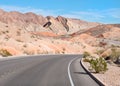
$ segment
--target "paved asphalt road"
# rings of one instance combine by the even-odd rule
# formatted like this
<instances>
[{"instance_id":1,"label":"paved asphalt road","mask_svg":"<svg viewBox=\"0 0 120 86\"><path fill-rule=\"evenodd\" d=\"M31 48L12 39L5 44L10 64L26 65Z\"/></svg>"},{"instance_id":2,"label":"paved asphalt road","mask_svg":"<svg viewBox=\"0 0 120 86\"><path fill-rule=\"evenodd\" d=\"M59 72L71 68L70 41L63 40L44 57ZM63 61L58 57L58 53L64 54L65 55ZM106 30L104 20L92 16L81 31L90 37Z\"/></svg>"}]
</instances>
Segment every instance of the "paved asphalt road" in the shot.
<instances>
[{"instance_id":1,"label":"paved asphalt road","mask_svg":"<svg viewBox=\"0 0 120 86\"><path fill-rule=\"evenodd\" d=\"M13 59L5 60L0 60L0 86L94 86L98 86L98 85L95 81L90 78L82 68L79 63L81 56L82 55L45 55L41 56L37 56L23 57L16 59L17 58ZM77 57L78 57L80 58L77 59ZM76 58L75 60L72 59ZM70 79L71 77L71 81ZM71 73L68 73L69 72ZM72 85L71 84L72 82Z\"/></svg>"}]
</instances>

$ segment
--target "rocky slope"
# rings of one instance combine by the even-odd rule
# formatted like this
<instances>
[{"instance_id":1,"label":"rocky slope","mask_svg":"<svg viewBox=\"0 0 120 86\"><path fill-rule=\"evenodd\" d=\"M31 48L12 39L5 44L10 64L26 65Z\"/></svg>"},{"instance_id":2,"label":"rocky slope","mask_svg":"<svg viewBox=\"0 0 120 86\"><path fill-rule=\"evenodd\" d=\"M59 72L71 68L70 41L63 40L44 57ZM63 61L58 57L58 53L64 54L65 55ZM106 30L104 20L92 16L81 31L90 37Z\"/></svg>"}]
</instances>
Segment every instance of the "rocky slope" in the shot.
<instances>
[{"instance_id":1,"label":"rocky slope","mask_svg":"<svg viewBox=\"0 0 120 86\"><path fill-rule=\"evenodd\" d=\"M3 11L1 8L0 11L0 21L7 24L15 24L15 25L24 29L25 28L29 28L29 30L34 31L42 31L40 30L45 31L43 30L51 31L57 34L64 34L76 32L82 29L93 27L98 26L96 25L100 25L98 24L100 23L88 22L76 19L73 19L65 18L61 16L55 17L57 18L50 16L44 17L40 15L35 14L31 12L26 13L22 14L24 13L14 12L16 11L9 12ZM46 24L48 26L43 26Z\"/></svg>"},{"instance_id":2,"label":"rocky slope","mask_svg":"<svg viewBox=\"0 0 120 86\"><path fill-rule=\"evenodd\" d=\"M95 52L98 47L100 47L101 40L106 39L110 39L115 40L113 41L119 40L120 36L119 34L120 32L119 24L110 25L106 25L98 23L93 22L89 22L77 19L67 18L61 16L55 17L57 18L50 16L44 17L40 15L35 14L30 12L28 13L21 13L13 11L14 12L8 12L1 10L0 11L0 53L4 53L1 50L3 49L8 51L9 52L13 55L19 55L26 54L30 55L37 54L61 54L66 53L64 54L71 53L80 53L78 54L85 52L83 51ZM104 40L107 42L108 44L108 40Z\"/></svg>"},{"instance_id":3,"label":"rocky slope","mask_svg":"<svg viewBox=\"0 0 120 86\"><path fill-rule=\"evenodd\" d=\"M104 25L106 24L103 24L99 25L95 27L88 29L87 29L83 31L79 31L72 34L69 34L66 39L70 41L75 42L79 44L80 43L82 43L82 45L81 45L84 51L90 52L92 54L96 52L96 50L98 51L102 49L103 50L109 49L109 48L113 46L120 47L120 30L119 26L120 24L115 24L117 25L112 24L108 24ZM93 48L90 48L91 47Z\"/></svg>"}]
</instances>

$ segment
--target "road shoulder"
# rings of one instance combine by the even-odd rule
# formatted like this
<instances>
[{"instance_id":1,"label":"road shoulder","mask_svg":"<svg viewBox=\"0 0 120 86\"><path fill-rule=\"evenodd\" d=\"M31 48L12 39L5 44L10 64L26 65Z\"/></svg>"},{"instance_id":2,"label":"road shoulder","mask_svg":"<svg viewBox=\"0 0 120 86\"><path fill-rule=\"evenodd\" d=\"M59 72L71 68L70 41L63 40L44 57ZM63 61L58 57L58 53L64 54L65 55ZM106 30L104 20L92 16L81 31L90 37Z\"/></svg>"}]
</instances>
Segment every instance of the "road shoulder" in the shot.
<instances>
[{"instance_id":1,"label":"road shoulder","mask_svg":"<svg viewBox=\"0 0 120 86\"><path fill-rule=\"evenodd\" d=\"M75 60L71 65L71 74L73 81L75 85L76 86L99 86L97 82L96 84L96 80L95 82L87 73L83 68L80 63L81 58L79 58Z\"/></svg>"}]
</instances>

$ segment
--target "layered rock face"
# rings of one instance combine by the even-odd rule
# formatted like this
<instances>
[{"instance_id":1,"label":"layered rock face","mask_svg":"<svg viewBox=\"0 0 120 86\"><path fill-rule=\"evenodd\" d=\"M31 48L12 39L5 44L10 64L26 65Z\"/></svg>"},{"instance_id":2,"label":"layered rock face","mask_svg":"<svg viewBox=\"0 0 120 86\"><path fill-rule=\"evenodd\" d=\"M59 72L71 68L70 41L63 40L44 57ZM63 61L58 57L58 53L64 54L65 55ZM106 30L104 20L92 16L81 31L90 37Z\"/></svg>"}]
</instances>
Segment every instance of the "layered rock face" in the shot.
<instances>
[{"instance_id":1,"label":"layered rock face","mask_svg":"<svg viewBox=\"0 0 120 86\"><path fill-rule=\"evenodd\" d=\"M116 43L116 40L119 40L120 36L120 29L119 24L110 25L106 25L98 23L93 22L89 22L77 19L70 18L66 18L61 16L55 17L57 18L50 16L44 17L40 15L38 15L34 13L28 12L30 13L23 13L12 11L14 12L7 12L3 10L0 10L0 50L3 49L4 49L8 50L11 54L16 55L29 54L27 55L42 54L65 54L69 53L78 54L82 53L85 51L95 52L98 47L100 47L101 40L105 39L105 43L106 41L108 44L109 39L114 40Z\"/></svg>"},{"instance_id":2,"label":"layered rock face","mask_svg":"<svg viewBox=\"0 0 120 86\"><path fill-rule=\"evenodd\" d=\"M31 31L35 31L33 30L39 29L36 31L45 31L43 30L51 31L57 34L64 34L76 32L82 29L83 29L96 26L100 24L98 23L86 22L81 20L66 18L65 18L61 16L59 16L55 18L51 16L44 17L40 15L35 14L31 12L26 13L22 14L24 13L20 13L15 11L9 12L3 11L1 8L0 13L0 21L7 24L14 24L19 27L24 28L29 28L30 26ZM44 25L48 23L48 22L51 23L51 24L46 27L43 27Z\"/></svg>"}]
</instances>

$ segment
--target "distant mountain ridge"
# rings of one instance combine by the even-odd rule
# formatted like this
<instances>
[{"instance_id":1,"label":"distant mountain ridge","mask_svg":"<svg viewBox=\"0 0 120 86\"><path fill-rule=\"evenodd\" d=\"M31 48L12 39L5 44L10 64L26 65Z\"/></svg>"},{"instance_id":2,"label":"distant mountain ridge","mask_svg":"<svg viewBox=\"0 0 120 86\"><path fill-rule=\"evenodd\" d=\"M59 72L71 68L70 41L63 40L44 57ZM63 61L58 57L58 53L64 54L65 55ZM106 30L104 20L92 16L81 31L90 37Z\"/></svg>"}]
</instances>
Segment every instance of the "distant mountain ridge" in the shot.
<instances>
[{"instance_id":1,"label":"distant mountain ridge","mask_svg":"<svg viewBox=\"0 0 120 86\"><path fill-rule=\"evenodd\" d=\"M8 24L12 24L10 23L14 24L19 27L24 28L29 28L30 26L30 31L34 31L35 29L39 29L36 31L44 31L44 29L46 29L45 32L46 31L50 32L48 31L58 34L63 34L72 33L76 32L80 30L89 28L94 27L100 24L100 23L93 22L89 22L77 19L67 18L60 16L56 17L56 18L51 16L43 17L42 15L38 15L34 13L30 12L26 13L22 13L15 11L7 12L1 9L0 10L0 22L2 22ZM43 27L44 25L48 23L49 22L52 24L47 27Z\"/></svg>"}]
</instances>

